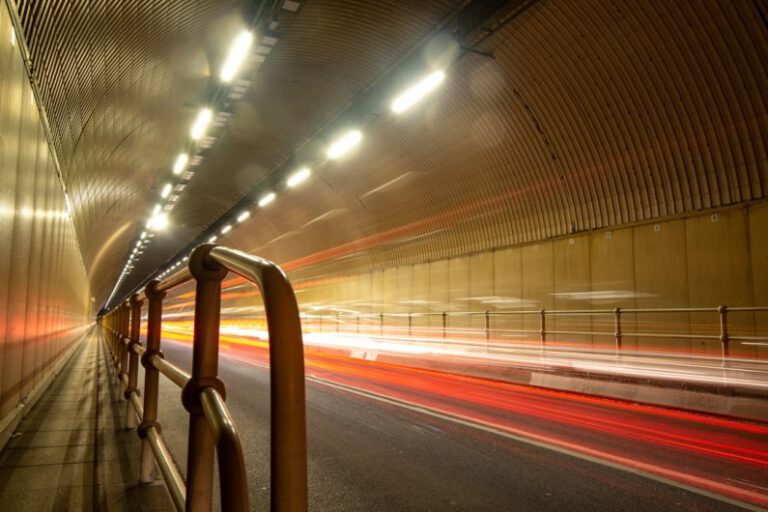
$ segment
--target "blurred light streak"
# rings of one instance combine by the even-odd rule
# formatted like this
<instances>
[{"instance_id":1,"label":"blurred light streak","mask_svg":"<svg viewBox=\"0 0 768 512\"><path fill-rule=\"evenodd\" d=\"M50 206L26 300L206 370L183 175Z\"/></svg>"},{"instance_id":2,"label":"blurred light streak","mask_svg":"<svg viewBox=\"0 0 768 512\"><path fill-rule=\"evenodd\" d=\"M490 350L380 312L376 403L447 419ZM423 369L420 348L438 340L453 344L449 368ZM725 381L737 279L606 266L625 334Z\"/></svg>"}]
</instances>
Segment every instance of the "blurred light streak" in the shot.
<instances>
[{"instance_id":1,"label":"blurred light streak","mask_svg":"<svg viewBox=\"0 0 768 512\"><path fill-rule=\"evenodd\" d=\"M400 365L382 361L369 361L318 350L313 343L318 338L310 336L305 360L308 376L410 404L551 447L618 466L623 469L645 473L717 494L763 506L768 505L768 426L720 417L560 391ZM268 364L266 331L235 323L222 327L222 341L229 346L225 356L260 366ZM184 324L179 330L163 330L164 338L190 342L192 324ZM242 332L255 339L245 338Z\"/></svg>"}]
</instances>

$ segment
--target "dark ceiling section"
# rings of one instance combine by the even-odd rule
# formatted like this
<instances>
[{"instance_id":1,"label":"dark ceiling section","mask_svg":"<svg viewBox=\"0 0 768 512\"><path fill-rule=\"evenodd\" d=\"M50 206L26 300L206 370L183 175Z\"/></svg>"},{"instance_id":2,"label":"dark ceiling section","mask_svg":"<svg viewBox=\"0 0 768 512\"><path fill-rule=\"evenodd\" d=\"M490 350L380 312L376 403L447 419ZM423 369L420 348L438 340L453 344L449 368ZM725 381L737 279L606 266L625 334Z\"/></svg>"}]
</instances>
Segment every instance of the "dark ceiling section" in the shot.
<instances>
[{"instance_id":1,"label":"dark ceiling section","mask_svg":"<svg viewBox=\"0 0 768 512\"><path fill-rule=\"evenodd\" d=\"M765 198L768 131L768 113L766 109L768 34L753 2L593 1L540 1L509 22L451 66L444 87L407 115L382 119L368 128L363 144L354 156L319 170L316 177L299 190L290 190L222 241L283 263L295 279L339 272L355 272L439 258Z\"/></svg>"}]
</instances>

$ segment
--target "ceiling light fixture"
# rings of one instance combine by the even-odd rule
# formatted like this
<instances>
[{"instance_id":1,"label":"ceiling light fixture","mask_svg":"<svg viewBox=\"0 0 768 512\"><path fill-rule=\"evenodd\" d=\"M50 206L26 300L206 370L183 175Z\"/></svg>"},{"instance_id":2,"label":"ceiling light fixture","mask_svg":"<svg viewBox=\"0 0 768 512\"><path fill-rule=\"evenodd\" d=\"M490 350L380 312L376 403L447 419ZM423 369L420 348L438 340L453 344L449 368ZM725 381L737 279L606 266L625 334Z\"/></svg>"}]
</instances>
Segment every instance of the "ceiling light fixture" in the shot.
<instances>
[{"instance_id":1,"label":"ceiling light fixture","mask_svg":"<svg viewBox=\"0 0 768 512\"><path fill-rule=\"evenodd\" d=\"M198 114L193 124L191 131L191 136L193 140L199 140L204 135L206 130L212 119L213 115L211 108L203 108Z\"/></svg>"},{"instance_id":2,"label":"ceiling light fixture","mask_svg":"<svg viewBox=\"0 0 768 512\"><path fill-rule=\"evenodd\" d=\"M276 197L275 193L271 192L269 192L260 199L259 198L258 205L260 207L264 207L273 202Z\"/></svg>"},{"instance_id":3,"label":"ceiling light fixture","mask_svg":"<svg viewBox=\"0 0 768 512\"><path fill-rule=\"evenodd\" d=\"M253 34L248 31L243 31L235 38L230 47L229 52L220 73L221 81L228 82L234 78L243 62L253 42Z\"/></svg>"},{"instance_id":4,"label":"ceiling light fixture","mask_svg":"<svg viewBox=\"0 0 768 512\"><path fill-rule=\"evenodd\" d=\"M208 243L212 243L216 241L217 240L217 236L216 235L212 235L208 240Z\"/></svg>"},{"instance_id":5,"label":"ceiling light fixture","mask_svg":"<svg viewBox=\"0 0 768 512\"><path fill-rule=\"evenodd\" d=\"M161 197L166 199L169 195L172 189L172 187L171 183L166 183L163 188L161 192Z\"/></svg>"},{"instance_id":6,"label":"ceiling light fixture","mask_svg":"<svg viewBox=\"0 0 768 512\"><path fill-rule=\"evenodd\" d=\"M227 224L221 229L221 233L222 235L227 233L231 231L232 227L232 225L231 224Z\"/></svg>"},{"instance_id":7,"label":"ceiling light fixture","mask_svg":"<svg viewBox=\"0 0 768 512\"><path fill-rule=\"evenodd\" d=\"M287 185L292 188L298 185L306 180L310 176L311 172L309 168L303 167L290 176L287 181Z\"/></svg>"},{"instance_id":8,"label":"ceiling light fixture","mask_svg":"<svg viewBox=\"0 0 768 512\"><path fill-rule=\"evenodd\" d=\"M169 222L168 217L166 213L161 212L155 214L151 217L147 223L147 228L156 231L163 230L168 227Z\"/></svg>"},{"instance_id":9,"label":"ceiling light fixture","mask_svg":"<svg viewBox=\"0 0 768 512\"><path fill-rule=\"evenodd\" d=\"M236 219L238 222L242 222L246 220L250 217L251 213L249 211L245 210L238 215Z\"/></svg>"},{"instance_id":10,"label":"ceiling light fixture","mask_svg":"<svg viewBox=\"0 0 768 512\"><path fill-rule=\"evenodd\" d=\"M187 153L182 153L178 155L178 156L174 164L173 171L173 175L178 175L182 173L186 167L188 162L189 158Z\"/></svg>"},{"instance_id":11,"label":"ceiling light fixture","mask_svg":"<svg viewBox=\"0 0 768 512\"><path fill-rule=\"evenodd\" d=\"M391 110L397 114L403 113L417 103L431 92L441 85L445 78L445 72L442 70L438 70L431 73L414 84L397 96L391 104Z\"/></svg>"},{"instance_id":12,"label":"ceiling light fixture","mask_svg":"<svg viewBox=\"0 0 768 512\"><path fill-rule=\"evenodd\" d=\"M326 152L328 158L335 160L340 158L357 146L362 141L362 134L360 130L354 129L348 131L333 142L328 148Z\"/></svg>"}]
</instances>

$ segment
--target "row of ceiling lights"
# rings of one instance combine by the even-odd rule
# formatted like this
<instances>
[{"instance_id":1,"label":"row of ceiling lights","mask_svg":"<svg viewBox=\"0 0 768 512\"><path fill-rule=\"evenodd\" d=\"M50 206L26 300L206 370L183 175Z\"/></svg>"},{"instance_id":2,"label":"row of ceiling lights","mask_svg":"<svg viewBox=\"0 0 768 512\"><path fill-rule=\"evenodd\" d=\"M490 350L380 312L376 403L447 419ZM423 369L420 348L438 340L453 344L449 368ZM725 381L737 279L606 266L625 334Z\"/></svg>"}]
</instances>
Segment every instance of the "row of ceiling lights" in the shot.
<instances>
[{"instance_id":1,"label":"row of ceiling lights","mask_svg":"<svg viewBox=\"0 0 768 512\"><path fill-rule=\"evenodd\" d=\"M179 195L171 196L175 186L172 181L166 181L160 190L160 202L154 206L143 231L141 233L123 269L107 302L109 304L113 296L134 268L136 263L157 231L162 231L169 226L168 212ZM222 66L219 77L224 84L229 83L236 77L238 71L248 55L254 39L252 32L243 30L235 39L231 45L227 56ZM190 131L191 140L195 143L200 143L213 119L213 110L207 106L199 111L192 124ZM182 175L190 163L189 153L183 152L177 156L172 168L172 177L178 177Z\"/></svg>"},{"instance_id":2,"label":"row of ceiling lights","mask_svg":"<svg viewBox=\"0 0 768 512\"><path fill-rule=\"evenodd\" d=\"M396 96L390 105L391 111L396 114L404 113L441 85L445 79L445 73L444 69L438 69L426 75ZM362 131L356 128L350 128L345 131L326 148L325 155L328 160L339 160L349 153L361 143L363 136ZM225 235L231 231L235 225L242 223L251 217L251 211L243 210L235 218L233 222L227 223L207 239L208 244L215 242L219 236ZM312 172L309 166L302 166L288 177L286 181L287 188L294 188L309 178ZM275 192L267 191L256 203L259 208L264 208L274 201L277 197ZM162 279L182 265L187 260L186 256L165 268L157 277ZM206 114L209 118L212 114Z\"/></svg>"}]
</instances>

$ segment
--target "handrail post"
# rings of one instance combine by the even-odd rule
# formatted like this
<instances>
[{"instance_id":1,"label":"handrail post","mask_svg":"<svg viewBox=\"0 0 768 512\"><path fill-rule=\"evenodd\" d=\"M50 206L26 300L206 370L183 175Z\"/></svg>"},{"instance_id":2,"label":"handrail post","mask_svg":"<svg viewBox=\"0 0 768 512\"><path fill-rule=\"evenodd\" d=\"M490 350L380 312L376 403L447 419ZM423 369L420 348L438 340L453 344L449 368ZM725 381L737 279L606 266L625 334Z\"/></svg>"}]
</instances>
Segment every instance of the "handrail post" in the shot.
<instances>
[{"instance_id":1,"label":"handrail post","mask_svg":"<svg viewBox=\"0 0 768 512\"><path fill-rule=\"evenodd\" d=\"M543 308L539 310L540 318L540 341L542 350L546 344L546 312Z\"/></svg>"},{"instance_id":2,"label":"handrail post","mask_svg":"<svg viewBox=\"0 0 768 512\"><path fill-rule=\"evenodd\" d=\"M136 415L133 409L133 405L130 400L131 394L135 393L139 394L138 383L138 371L139 359L138 355L134 350L134 345L141 345L140 340L141 312L142 306L142 302L136 293L130 299L131 314L130 333L130 342L127 348L129 361L128 374L128 384L124 394L126 401L126 428L133 429L137 426Z\"/></svg>"},{"instance_id":3,"label":"handrail post","mask_svg":"<svg viewBox=\"0 0 768 512\"><path fill-rule=\"evenodd\" d=\"M210 258L241 275L247 275L260 286L264 303L269 333L270 369L271 435L271 510L283 512L305 512L307 507L306 423L303 345L300 318L295 294L287 278L280 268L269 262L230 249L213 248ZM243 264L243 260L260 263L255 269Z\"/></svg>"},{"instance_id":4,"label":"handrail post","mask_svg":"<svg viewBox=\"0 0 768 512\"><path fill-rule=\"evenodd\" d=\"M159 372L151 362L153 356L164 357L160 348L162 313L162 304L166 293L157 290L158 280L153 280L145 287L145 294L148 300L147 339L146 351L142 356L141 362L145 369L145 377L143 411L143 417L137 431L142 440L140 483L152 483L155 478L155 467L154 456L151 445L147 437L147 432L151 427L160 431L160 425L157 419L159 396Z\"/></svg>"},{"instance_id":5,"label":"handrail post","mask_svg":"<svg viewBox=\"0 0 768 512\"><path fill-rule=\"evenodd\" d=\"M409 312L408 315L408 337L411 338L412 336L412 312Z\"/></svg>"},{"instance_id":6,"label":"handrail post","mask_svg":"<svg viewBox=\"0 0 768 512\"><path fill-rule=\"evenodd\" d=\"M118 357L118 387L120 399L124 398L124 392L127 387L125 383L128 376L128 355L125 342L124 340L129 337L130 306L126 300L122 305L121 324L117 341L118 349L117 353Z\"/></svg>"},{"instance_id":7,"label":"handrail post","mask_svg":"<svg viewBox=\"0 0 768 512\"><path fill-rule=\"evenodd\" d=\"M447 330L447 319L448 313L444 311L443 311L441 315L442 317L442 338L444 339L446 338Z\"/></svg>"},{"instance_id":8,"label":"handrail post","mask_svg":"<svg viewBox=\"0 0 768 512\"><path fill-rule=\"evenodd\" d=\"M222 266L210 266L206 264L206 258L213 245L204 245L197 248L192 254L189 260L189 269L196 281L192 373L190 379L182 390L182 403L190 415L188 445L187 474L187 512L207 511L211 509L213 488L214 448L215 436L202 409L200 395L204 387L213 387L224 399L225 395L224 383L217 377L218 369L219 335L221 291L221 283L228 271Z\"/></svg>"},{"instance_id":9,"label":"handrail post","mask_svg":"<svg viewBox=\"0 0 768 512\"><path fill-rule=\"evenodd\" d=\"M726 305L720 305L717 310L719 314L720 334L719 338L721 343L721 355L722 363L725 364L730 355L728 323L728 309Z\"/></svg>"},{"instance_id":10,"label":"handrail post","mask_svg":"<svg viewBox=\"0 0 768 512\"><path fill-rule=\"evenodd\" d=\"M485 323L486 345L487 347L490 340L490 313L487 309L484 313Z\"/></svg>"},{"instance_id":11,"label":"handrail post","mask_svg":"<svg viewBox=\"0 0 768 512\"><path fill-rule=\"evenodd\" d=\"M622 333L621 312L621 308L617 307L614 310L614 327L615 347L616 355L619 355L622 350L622 340L623 336Z\"/></svg>"}]
</instances>

